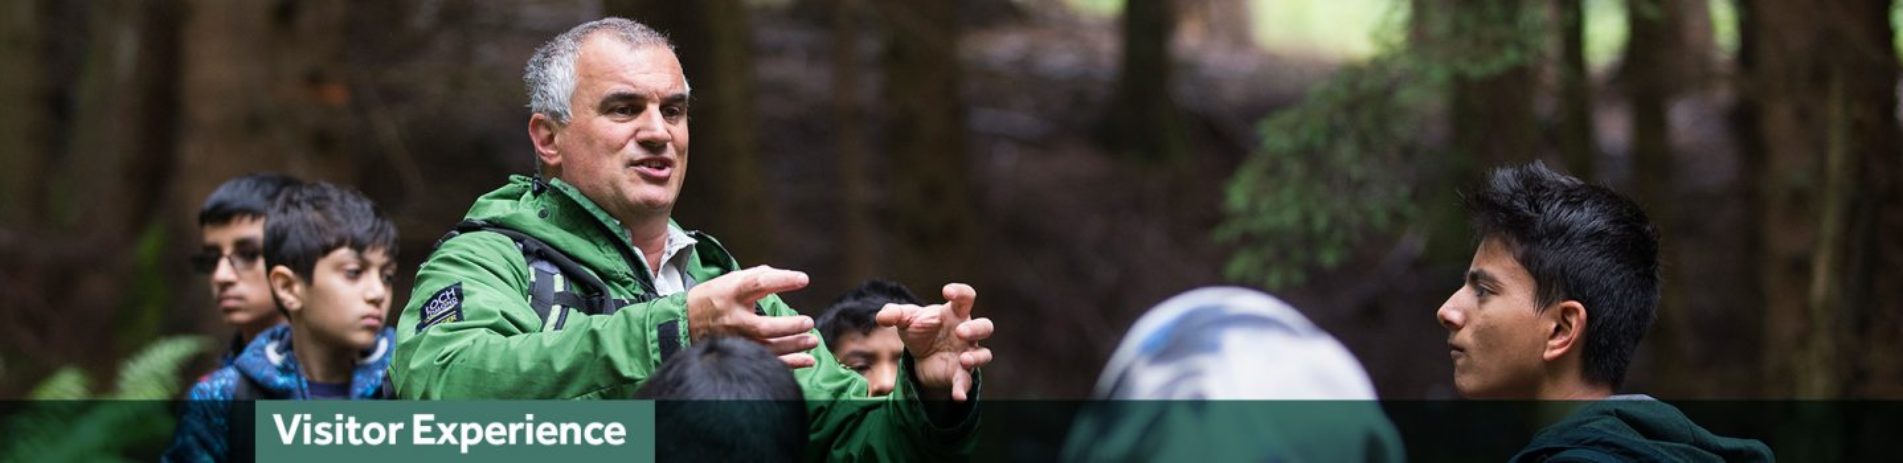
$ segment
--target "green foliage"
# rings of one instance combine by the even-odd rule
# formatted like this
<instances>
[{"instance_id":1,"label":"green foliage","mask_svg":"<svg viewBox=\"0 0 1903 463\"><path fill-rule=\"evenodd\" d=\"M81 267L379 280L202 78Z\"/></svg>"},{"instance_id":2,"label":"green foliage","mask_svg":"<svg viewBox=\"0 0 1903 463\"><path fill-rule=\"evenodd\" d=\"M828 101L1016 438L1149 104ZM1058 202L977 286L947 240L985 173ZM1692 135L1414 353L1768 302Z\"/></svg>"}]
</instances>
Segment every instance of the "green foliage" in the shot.
<instances>
[{"instance_id":1,"label":"green foliage","mask_svg":"<svg viewBox=\"0 0 1903 463\"><path fill-rule=\"evenodd\" d=\"M125 454L162 448L176 423L167 400L177 397L182 380L180 369L212 343L203 336L176 336L155 341L122 363L115 389L94 395L89 390L89 379L84 372L72 367L61 368L38 385L29 397L35 402L12 414L0 427L8 437L0 448L0 461L126 461Z\"/></svg>"},{"instance_id":2,"label":"green foliage","mask_svg":"<svg viewBox=\"0 0 1903 463\"><path fill-rule=\"evenodd\" d=\"M1240 165L1227 184L1223 206L1225 219L1213 235L1218 242L1237 246L1225 266L1225 275L1235 281L1277 289L1305 282L1313 268L1334 268L1352 257L1353 250L1373 236L1394 233L1419 215L1417 185L1432 184L1434 164L1460 164L1459 154L1436 146L1430 139L1439 104L1452 82L1489 77L1540 58L1547 28L1544 12L1534 4L1509 0L1485 0L1424 12L1410 12L1408 33L1384 39L1390 49L1367 62L1348 66L1311 90L1301 102L1273 114L1258 125L1263 144Z\"/></svg>"},{"instance_id":3,"label":"green foliage","mask_svg":"<svg viewBox=\"0 0 1903 463\"><path fill-rule=\"evenodd\" d=\"M1311 266L1331 268L1346 260L1354 246L1369 233L1391 230L1414 213L1411 203L1413 169L1406 164L1426 148L1419 134L1427 118L1427 92L1417 84L1406 60L1379 59L1364 65L1351 66L1311 91L1302 103L1277 113L1259 124L1263 145L1236 170L1226 188L1223 208L1226 218L1214 233L1218 242L1238 245L1224 269L1228 278L1276 289L1304 282Z\"/></svg>"}]
</instances>

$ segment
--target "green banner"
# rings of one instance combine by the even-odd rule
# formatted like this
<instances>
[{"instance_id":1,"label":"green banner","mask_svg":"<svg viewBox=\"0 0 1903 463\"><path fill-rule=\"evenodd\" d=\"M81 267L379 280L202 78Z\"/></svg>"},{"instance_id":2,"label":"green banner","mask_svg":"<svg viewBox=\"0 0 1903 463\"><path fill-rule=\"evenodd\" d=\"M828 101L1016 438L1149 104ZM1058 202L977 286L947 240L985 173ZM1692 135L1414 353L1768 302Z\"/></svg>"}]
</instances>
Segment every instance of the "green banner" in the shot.
<instances>
[{"instance_id":1,"label":"green banner","mask_svg":"<svg viewBox=\"0 0 1903 463\"><path fill-rule=\"evenodd\" d=\"M259 461L358 463L377 461L436 461L447 457L460 461L567 461L571 458L644 462L654 461L654 402L645 401L257 401L253 424L256 454Z\"/></svg>"}]
</instances>

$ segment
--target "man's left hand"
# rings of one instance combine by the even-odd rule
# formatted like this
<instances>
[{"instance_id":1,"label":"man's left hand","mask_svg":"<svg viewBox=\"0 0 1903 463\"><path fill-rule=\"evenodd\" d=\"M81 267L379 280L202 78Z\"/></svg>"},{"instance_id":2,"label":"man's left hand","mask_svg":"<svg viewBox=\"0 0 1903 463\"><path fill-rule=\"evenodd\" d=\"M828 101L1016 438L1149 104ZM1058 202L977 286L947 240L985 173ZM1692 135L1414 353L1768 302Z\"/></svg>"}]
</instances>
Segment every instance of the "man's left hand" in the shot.
<instances>
[{"instance_id":1,"label":"man's left hand","mask_svg":"<svg viewBox=\"0 0 1903 463\"><path fill-rule=\"evenodd\" d=\"M942 293L948 302L923 307L909 304L887 304L875 317L879 325L896 327L906 348L914 356L914 367L923 398L943 399L948 394L954 401L965 401L973 379L971 371L991 361L992 351L979 345L979 341L986 339L994 332L992 322L985 318L971 319L971 312L976 296L975 290L967 284L952 283L944 286Z\"/></svg>"}]
</instances>

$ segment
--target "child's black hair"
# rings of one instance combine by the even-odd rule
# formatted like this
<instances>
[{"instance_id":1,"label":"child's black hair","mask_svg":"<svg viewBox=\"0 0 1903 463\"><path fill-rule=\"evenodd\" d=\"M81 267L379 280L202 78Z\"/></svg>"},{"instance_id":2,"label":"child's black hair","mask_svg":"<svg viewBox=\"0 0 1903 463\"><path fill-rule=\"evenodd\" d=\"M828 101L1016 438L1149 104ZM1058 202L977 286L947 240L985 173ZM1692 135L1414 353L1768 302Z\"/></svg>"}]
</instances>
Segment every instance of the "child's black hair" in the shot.
<instances>
[{"instance_id":1,"label":"child's black hair","mask_svg":"<svg viewBox=\"0 0 1903 463\"><path fill-rule=\"evenodd\" d=\"M309 280L317 260L338 249L347 248L357 251L383 250L393 261L397 254L397 229L374 203L355 190L323 182L314 182L287 188L278 198L271 210L265 229L263 256L267 271L280 265L288 267L299 277Z\"/></svg>"},{"instance_id":2,"label":"child's black hair","mask_svg":"<svg viewBox=\"0 0 1903 463\"><path fill-rule=\"evenodd\" d=\"M275 173L254 173L230 179L220 185L207 197L198 215L199 226L223 225L241 217L266 217L276 200L284 190L302 184L299 179Z\"/></svg>"},{"instance_id":3,"label":"child's black hair","mask_svg":"<svg viewBox=\"0 0 1903 463\"><path fill-rule=\"evenodd\" d=\"M1590 184L1550 170L1541 162L1493 170L1484 189L1464 197L1467 209L1481 239L1495 239L1512 251L1515 261L1528 271L1536 285L1536 302L1541 308L1565 300L1578 300L1590 314L1582 355L1585 378L1598 383L1619 387L1635 350L1655 318L1660 292L1657 232L1638 204L1605 187Z\"/></svg>"},{"instance_id":4,"label":"child's black hair","mask_svg":"<svg viewBox=\"0 0 1903 463\"><path fill-rule=\"evenodd\" d=\"M904 286L890 281L876 279L867 281L833 302L816 320L816 326L822 337L828 344L828 349L837 348L836 343L846 334L868 334L878 327L875 316L887 304L919 304L919 299Z\"/></svg>"},{"instance_id":5,"label":"child's black hair","mask_svg":"<svg viewBox=\"0 0 1903 463\"><path fill-rule=\"evenodd\" d=\"M670 357L633 395L638 399L656 400L656 455L663 461L802 461L807 439L807 412L801 388L788 367L758 343L731 337L709 337Z\"/></svg>"}]
</instances>

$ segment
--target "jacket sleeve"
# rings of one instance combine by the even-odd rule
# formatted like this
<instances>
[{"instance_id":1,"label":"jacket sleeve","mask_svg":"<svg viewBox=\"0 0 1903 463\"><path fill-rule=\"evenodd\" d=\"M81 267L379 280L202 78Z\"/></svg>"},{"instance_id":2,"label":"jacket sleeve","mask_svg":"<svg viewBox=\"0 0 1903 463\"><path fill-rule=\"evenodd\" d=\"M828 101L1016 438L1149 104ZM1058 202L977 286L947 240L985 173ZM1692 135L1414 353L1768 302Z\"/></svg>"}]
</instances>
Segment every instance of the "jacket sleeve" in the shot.
<instances>
[{"instance_id":1,"label":"jacket sleeve","mask_svg":"<svg viewBox=\"0 0 1903 463\"><path fill-rule=\"evenodd\" d=\"M212 381L200 381L188 392L187 400L182 403L181 415L171 443L159 459L164 462L206 462L227 461L230 400L228 395L218 394Z\"/></svg>"},{"instance_id":2,"label":"jacket sleeve","mask_svg":"<svg viewBox=\"0 0 1903 463\"><path fill-rule=\"evenodd\" d=\"M684 318L684 294L622 308L613 314L588 316L570 312L563 330L545 332L527 299L528 269L513 241L496 233L469 233L446 242L419 268L414 291L397 324L397 350L389 371L399 399L478 398L555 399L600 397L626 398L638 383L659 367L656 328L663 323Z\"/></svg>"},{"instance_id":3,"label":"jacket sleeve","mask_svg":"<svg viewBox=\"0 0 1903 463\"><path fill-rule=\"evenodd\" d=\"M975 371L969 401L961 404L937 404L949 409L934 413L919 397L911 356L907 354L902 359L894 392L884 397L868 397L868 383L857 373L845 367L825 347L824 340L811 352L818 362L814 367L794 371L803 389L811 418L807 461L967 461L974 446L979 417L978 406L982 381ZM770 315L792 315L797 313L774 295L762 302Z\"/></svg>"}]
</instances>

